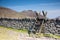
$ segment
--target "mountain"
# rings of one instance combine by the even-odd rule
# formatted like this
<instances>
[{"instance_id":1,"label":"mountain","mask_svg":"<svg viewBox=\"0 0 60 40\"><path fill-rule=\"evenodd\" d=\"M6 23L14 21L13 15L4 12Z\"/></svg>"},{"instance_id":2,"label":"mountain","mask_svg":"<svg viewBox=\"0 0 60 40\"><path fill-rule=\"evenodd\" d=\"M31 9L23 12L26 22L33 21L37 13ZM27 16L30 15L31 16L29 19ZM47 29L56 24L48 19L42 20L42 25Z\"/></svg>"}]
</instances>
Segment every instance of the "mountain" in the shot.
<instances>
[{"instance_id":1,"label":"mountain","mask_svg":"<svg viewBox=\"0 0 60 40\"><path fill-rule=\"evenodd\" d=\"M16 19L20 18L18 19L25 18L35 18L36 16L36 11L29 10L25 10L21 12L17 12L14 10L8 8L2 7L0 7L0 18L12 18ZM40 15L38 16L42 18L44 16Z\"/></svg>"},{"instance_id":2,"label":"mountain","mask_svg":"<svg viewBox=\"0 0 60 40\"><path fill-rule=\"evenodd\" d=\"M17 12L11 9L3 7L0 7L0 17L3 18L16 18L20 17L21 19L22 14L20 14Z\"/></svg>"},{"instance_id":3,"label":"mountain","mask_svg":"<svg viewBox=\"0 0 60 40\"><path fill-rule=\"evenodd\" d=\"M28 18L32 17L30 18L36 18L37 16L36 15L36 11L29 10L25 10L19 13L23 14L25 17L30 17ZM38 12L38 16L40 19L44 19L44 16L39 13Z\"/></svg>"},{"instance_id":4,"label":"mountain","mask_svg":"<svg viewBox=\"0 0 60 40\"><path fill-rule=\"evenodd\" d=\"M25 17L32 17L30 18L36 17L36 15L34 11L30 10L26 10L21 12Z\"/></svg>"}]
</instances>

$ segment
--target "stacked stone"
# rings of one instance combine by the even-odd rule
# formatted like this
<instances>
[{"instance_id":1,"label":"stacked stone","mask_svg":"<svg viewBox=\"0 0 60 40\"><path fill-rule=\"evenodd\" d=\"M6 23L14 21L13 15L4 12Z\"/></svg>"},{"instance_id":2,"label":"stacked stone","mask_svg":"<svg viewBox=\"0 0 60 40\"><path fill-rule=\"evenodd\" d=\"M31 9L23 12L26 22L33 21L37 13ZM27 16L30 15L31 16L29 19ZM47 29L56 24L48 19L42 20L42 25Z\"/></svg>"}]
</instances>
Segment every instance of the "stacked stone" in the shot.
<instances>
[{"instance_id":1,"label":"stacked stone","mask_svg":"<svg viewBox=\"0 0 60 40\"><path fill-rule=\"evenodd\" d=\"M45 24L44 33L49 34L60 35L60 25L58 24L57 24L56 20L55 22L48 22ZM60 23L60 22L59 21L59 23Z\"/></svg>"},{"instance_id":2,"label":"stacked stone","mask_svg":"<svg viewBox=\"0 0 60 40\"><path fill-rule=\"evenodd\" d=\"M20 20L16 19L18 20L10 19L11 20L0 19L0 26L11 27L11 28L20 29L29 29L29 27L33 28L31 29L32 31L34 26L35 28L35 21L31 20ZM51 34L60 35L60 20L59 22L55 21L51 22L49 20L46 24L45 22L44 33L48 34L46 33L50 34L51 32Z\"/></svg>"},{"instance_id":3,"label":"stacked stone","mask_svg":"<svg viewBox=\"0 0 60 40\"><path fill-rule=\"evenodd\" d=\"M56 26L57 34L59 34L60 36L60 20L57 22L56 20Z\"/></svg>"},{"instance_id":4,"label":"stacked stone","mask_svg":"<svg viewBox=\"0 0 60 40\"><path fill-rule=\"evenodd\" d=\"M1 20L0 21L0 26L11 27L11 28L20 29L28 29L31 25L32 27L34 22L32 21L20 20L16 19L18 20L11 19L11 20L6 19L8 20L3 19Z\"/></svg>"}]
</instances>

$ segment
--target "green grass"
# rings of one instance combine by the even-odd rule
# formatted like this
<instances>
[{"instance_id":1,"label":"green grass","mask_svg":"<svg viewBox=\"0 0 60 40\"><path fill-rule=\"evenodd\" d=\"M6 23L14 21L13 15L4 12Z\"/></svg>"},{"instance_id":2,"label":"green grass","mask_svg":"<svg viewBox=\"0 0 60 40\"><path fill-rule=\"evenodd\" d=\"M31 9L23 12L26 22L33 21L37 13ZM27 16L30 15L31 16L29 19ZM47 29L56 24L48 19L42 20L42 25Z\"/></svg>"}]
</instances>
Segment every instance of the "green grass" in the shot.
<instances>
[{"instance_id":1,"label":"green grass","mask_svg":"<svg viewBox=\"0 0 60 40\"><path fill-rule=\"evenodd\" d=\"M56 38L60 38L60 36L59 35L47 34L43 34L44 36L49 37Z\"/></svg>"},{"instance_id":2,"label":"green grass","mask_svg":"<svg viewBox=\"0 0 60 40\"><path fill-rule=\"evenodd\" d=\"M17 30L19 29L14 29L10 27L8 28L7 26L7 28L3 26L0 26L1 27L8 29L8 30L12 30L18 32L27 33L27 30L25 29L21 29Z\"/></svg>"},{"instance_id":3,"label":"green grass","mask_svg":"<svg viewBox=\"0 0 60 40\"><path fill-rule=\"evenodd\" d=\"M48 34L40 33L39 35L39 33L35 36L38 37L45 37L56 38L60 38L60 36L58 35Z\"/></svg>"},{"instance_id":4,"label":"green grass","mask_svg":"<svg viewBox=\"0 0 60 40\"><path fill-rule=\"evenodd\" d=\"M39 35L39 33L34 36L39 37L49 37L56 38L60 38L60 36L58 35L48 34L40 33ZM2 28L6 28L8 30L12 30L18 32L27 33L27 30L26 29L20 30L11 28L7 28L3 26L0 26Z\"/></svg>"}]
</instances>

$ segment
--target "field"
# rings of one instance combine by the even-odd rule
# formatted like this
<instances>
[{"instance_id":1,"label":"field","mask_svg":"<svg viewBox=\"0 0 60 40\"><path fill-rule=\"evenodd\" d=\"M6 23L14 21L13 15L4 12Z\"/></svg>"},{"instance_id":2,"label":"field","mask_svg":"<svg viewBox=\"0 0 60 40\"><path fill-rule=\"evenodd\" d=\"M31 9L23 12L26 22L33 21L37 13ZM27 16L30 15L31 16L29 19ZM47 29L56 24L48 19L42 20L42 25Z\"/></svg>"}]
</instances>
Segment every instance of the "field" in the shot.
<instances>
[{"instance_id":1,"label":"field","mask_svg":"<svg viewBox=\"0 0 60 40\"><path fill-rule=\"evenodd\" d=\"M47 38L42 36L41 38L37 38L33 37L34 38L30 37L29 36L27 33L27 30L20 30L9 28L7 28L0 26L0 40L56 40L53 38ZM48 35L49 36L53 37L54 36L55 38L60 38L60 37L58 37L54 35ZM40 34L39 34L40 36L42 35ZM46 34L45 36L47 36ZM58 40L59 40L60 39L58 39Z\"/></svg>"},{"instance_id":2,"label":"field","mask_svg":"<svg viewBox=\"0 0 60 40\"><path fill-rule=\"evenodd\" d=\"M26 35L22 35L26 33L27 35L26 31L22 30L24 31L20 30L21 31L14 29L10 28L0 27L0 40L20 40L20 36L23 37L24 36L28 36Z\"/></svg>"}]
</instances>

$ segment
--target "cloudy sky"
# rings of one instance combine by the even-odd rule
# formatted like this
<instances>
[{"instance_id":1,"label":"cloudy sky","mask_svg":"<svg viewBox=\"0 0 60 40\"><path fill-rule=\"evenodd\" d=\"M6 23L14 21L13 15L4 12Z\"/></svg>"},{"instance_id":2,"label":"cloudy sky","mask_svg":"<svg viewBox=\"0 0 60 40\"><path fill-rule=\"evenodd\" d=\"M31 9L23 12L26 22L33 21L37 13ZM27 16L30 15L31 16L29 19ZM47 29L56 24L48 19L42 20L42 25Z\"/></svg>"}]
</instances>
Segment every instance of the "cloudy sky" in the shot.
<instances>
[{"instance_id":1,"label":"cloudy sky","mask_svg":"<svg viewBox=\"0 0 60 40\"><path fill-rule=\"evenodd\" d=\"M31 10L41 12L42 10L47 11L47 17L52 18L54 18L60 16L60 0L0 0L0 6L7 7L11 9L15 10L19 12L25 10Z\"/></svg>"}]
</instances>

